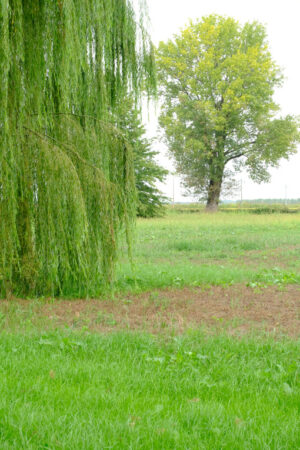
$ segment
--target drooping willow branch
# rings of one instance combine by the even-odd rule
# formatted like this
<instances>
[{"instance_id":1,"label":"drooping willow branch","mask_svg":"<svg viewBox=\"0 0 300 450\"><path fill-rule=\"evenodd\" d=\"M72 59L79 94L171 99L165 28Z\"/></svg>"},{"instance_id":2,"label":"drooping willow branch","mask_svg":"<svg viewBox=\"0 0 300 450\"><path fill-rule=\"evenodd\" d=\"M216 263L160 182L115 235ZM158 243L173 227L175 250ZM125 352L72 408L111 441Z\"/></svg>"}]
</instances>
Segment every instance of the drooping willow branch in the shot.
<instances>
[{"instance_id":1,"label":"drooping willow branch","mask_svg":"<svg viewBox=\"0 0 300 450\"><path fill-rule=\"evenodd\" d=\"M152 45L130 0L62 0L58 2L47 0L1 0L0 5L0 261L0 296L11 291L18 294L53 295L97 295L104 286L112 282L118 250L119 231L124 227L129 237L134 208L135 192L132 149L112 119L116 101L130 92L137 98L145 88L149 94L155 89L155 74Z\"/></svg>"},{"instance_id":2,"label":"drooping willow branch","mask_svg":"<svg viewBox=\"0 0 300 450\"><path fill-rule=\"evenodd\" d=\"M37 137L47 142L47 141L51 141L55 144L58 149L64 148L67 152L71 152L80 162L86 165L102 175L102 173L100 169L94 165L93 165L86 160L82 158L78 152L69 146L46 134L41 134L36 131L31 129L26 126L23 126L24 129L30 133L31 133Z\"/></svg>"}]
</instances>

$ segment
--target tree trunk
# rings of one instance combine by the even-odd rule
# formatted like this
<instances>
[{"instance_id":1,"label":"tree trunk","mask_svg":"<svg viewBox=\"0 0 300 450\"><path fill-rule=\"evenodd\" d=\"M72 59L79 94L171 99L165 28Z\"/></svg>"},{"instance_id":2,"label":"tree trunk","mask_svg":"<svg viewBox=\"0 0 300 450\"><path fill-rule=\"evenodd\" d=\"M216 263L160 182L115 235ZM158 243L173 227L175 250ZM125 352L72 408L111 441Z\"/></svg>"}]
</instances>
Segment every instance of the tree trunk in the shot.
<instances>
[{"instance_id":1,"label":"tree trunk","mask_svg":"<svg viewBox=\"0 0 300 450\"><path fill-rule=\"evenodd\" d=\"M206 206L206 211L209 212L215 212L219 209L218 208L220 197L221 190L222 180L219 180L211 179L209 184L207 201Z\"/></svg>"}]
</instances>

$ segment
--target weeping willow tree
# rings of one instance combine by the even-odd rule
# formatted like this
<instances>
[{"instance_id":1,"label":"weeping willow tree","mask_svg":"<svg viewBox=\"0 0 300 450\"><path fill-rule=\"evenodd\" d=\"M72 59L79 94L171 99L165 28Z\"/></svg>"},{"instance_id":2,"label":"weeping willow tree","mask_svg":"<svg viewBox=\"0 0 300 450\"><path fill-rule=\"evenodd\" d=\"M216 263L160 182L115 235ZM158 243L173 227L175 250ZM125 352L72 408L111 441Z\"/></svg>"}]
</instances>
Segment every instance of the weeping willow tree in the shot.
<instances>
[{"instance_id":1,"label":"weeping willow tree","mask_svg":"<svg viewBox=\"0 0 300 450\"><path fill-rule=\"evenodd\" d=\"M143 14L138 17L130 0L0 0L0 254L0 293L5 296L9 293L47 295L91 295L112 281L117 253L119 232L124 227L129 234L135 196L132 150L123 135L110 121L117 99L128 92L135 93L136 99L143 90L151 91L156 85L151 43L143 25Z\"/></svg>"}]
</instances>

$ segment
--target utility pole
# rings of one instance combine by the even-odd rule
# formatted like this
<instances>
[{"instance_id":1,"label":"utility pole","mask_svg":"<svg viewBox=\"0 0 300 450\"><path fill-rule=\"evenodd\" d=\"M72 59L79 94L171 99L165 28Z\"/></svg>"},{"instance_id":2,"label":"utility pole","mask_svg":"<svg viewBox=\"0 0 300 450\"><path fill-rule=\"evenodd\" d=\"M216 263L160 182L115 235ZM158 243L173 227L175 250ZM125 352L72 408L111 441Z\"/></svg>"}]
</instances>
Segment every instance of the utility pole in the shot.
<instances>
[{"instance_id":1,"label":"utility pole","mask_svg":"<svg viewBox=\"0 0 300 450\"><path fill-rule=\"evenodd\" d=\"M285 183L285 198L284 196L285 202L284 201L285 205L286 207L287 205L287 186Z\"/></svg>"},{"instance_id":2,"label":"utility pole","mask_svg":"<svg viewBox=\"0 0 300 450\"><path fill-rule=\"evenodd\" d=\"M243 194L243 181L241 177L240 184L240 200L241 206L242 208Z\"/></svg>"},{"instance_id":3,"label":"utility pole","mask_svg":"<svg viewBox=\"0 0 300 450\"><path fill-rule=\"evenodd\" d=\"M173 171L172 176L173 192L173 208L175 204L175 174Z\"/></svg>"}]
</instances>

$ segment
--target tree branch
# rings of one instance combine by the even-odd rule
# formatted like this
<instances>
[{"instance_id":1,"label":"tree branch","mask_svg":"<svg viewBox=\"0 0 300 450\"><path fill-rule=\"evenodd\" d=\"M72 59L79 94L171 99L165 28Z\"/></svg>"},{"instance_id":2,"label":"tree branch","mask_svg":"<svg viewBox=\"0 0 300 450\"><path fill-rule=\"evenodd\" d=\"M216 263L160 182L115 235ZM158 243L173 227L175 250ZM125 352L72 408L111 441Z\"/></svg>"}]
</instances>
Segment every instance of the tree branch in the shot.
<instances>
[{"instance_id":1,"label":"tree branch","mask_svg":"<svg viewBox=\"0 0 300 450\"><path fill-rule=\"evenodd\" d=\"M50 140L54 142L57 147L61 150L61 147L65 148L68 151L72 153L76 156L79 161L95 170L100 172L103 177L103 172L99 168L88 162L84 159L74 150L65 144L60 142L54 138L46 134L43 135L25 126L23 126L24 129L39 138L45 141Z\"/></svg>"},{"instance_id":2,"label":"tree branch","mask_svg":"<svg viewBox=\"0 0 300 450\"><path fill-rule=\"evenodd\" d=\"M244 156L248 153L246 152L242 153L236 155L232 155L231 157L225 159L225 162L226 164L230 161L234 159L236 159L242 156Z\"/></svg>"}]
</instances>

